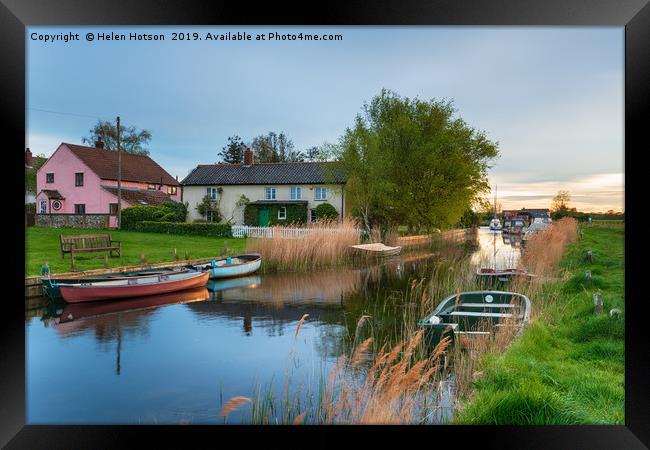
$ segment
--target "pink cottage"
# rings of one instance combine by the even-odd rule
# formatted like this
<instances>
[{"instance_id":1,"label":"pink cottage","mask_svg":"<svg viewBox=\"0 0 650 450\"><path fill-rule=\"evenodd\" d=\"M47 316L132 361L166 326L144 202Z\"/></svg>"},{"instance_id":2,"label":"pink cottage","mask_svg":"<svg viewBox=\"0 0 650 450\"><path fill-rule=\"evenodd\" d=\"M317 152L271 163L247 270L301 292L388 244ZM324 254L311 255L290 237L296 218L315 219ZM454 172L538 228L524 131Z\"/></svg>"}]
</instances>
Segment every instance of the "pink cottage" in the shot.
<instances>
[{"instance_id":1,"label":"pink cottage","mask_svg":"<svg viewBox=\"0 0 650 450\"><path fill-rule=\"evenodd\" d=\"M62 143L37 173L36 214L110 214L109 225L114 228L117 224L117 192L118 152L103 149L103 142L97 141L94 148L66 143ZM180 183L149 157L122 152L122 174L121 179L122 195L122 209L136 205L157 205L170 200L181 201Z\"/></svg>"}]
</instances>

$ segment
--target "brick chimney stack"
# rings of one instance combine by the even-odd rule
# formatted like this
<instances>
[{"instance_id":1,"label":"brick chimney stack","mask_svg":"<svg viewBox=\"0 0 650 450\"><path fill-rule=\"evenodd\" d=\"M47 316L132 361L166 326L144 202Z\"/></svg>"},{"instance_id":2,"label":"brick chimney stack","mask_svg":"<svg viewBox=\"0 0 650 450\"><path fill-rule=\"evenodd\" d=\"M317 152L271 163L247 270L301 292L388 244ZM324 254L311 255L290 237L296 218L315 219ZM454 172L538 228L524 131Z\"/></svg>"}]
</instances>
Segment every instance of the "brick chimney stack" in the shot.
<instances>
[{"instance_id":1,"label":"brick chimney stack","mask_svg":"<svg viewBox=\"0 0 650 450\"><path fill-rule=\"evenodd\" d=\"M103 142L100 137L95 143L95 147L101 149L105 148L104 147L104 142Z\"/></svg>"},{"instance_id":2,"label":"brick chimney stack","mask_svg":"<svg viewBox=\"0 0 650 450\"><path fill-rule=\"evenodd\" d=\"M31 167L32 166L33 160L32 154L29 148L27 148L25 152L25 163L26 165Z\"/></svg>"},{"instance_id":3,"label":"brick chimney stack","mask_svg":"<svg viewBox=\"0 0 650 450\"><path fill-rule=\"evenodd\" d=\"M244 153L244 164L245 166L249 166L253 164L253 153L251 149L247 147Z\"/></svg>"}]
</instances>

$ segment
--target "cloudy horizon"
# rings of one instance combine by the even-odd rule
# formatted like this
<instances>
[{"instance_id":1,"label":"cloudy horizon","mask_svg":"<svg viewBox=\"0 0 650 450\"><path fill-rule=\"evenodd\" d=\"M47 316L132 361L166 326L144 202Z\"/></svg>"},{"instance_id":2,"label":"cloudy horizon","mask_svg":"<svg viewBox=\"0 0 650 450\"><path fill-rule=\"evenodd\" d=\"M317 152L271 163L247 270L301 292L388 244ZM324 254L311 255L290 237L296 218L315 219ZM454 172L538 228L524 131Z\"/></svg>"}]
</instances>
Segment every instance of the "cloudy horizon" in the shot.
<instances>
[{"instance_id":1,"label":"cloudy horizon","mask_svg":"<svg viewBox=\"0 0 650 450\"><path fill-rule=\"evenodd\" d=\"M248 143L255 136L273 131L286 133L299 150L338 140L365 103L385 87L404 97L451 99L460 117L498 143L501 155L489 171L490 186L498 186L498 202L506 209L548 207L559 189L571 192L571 205L583 211L624 210L623 142L624 29L620 27L187 27L29 27L27 34L27 145L34 154L51 155L61 142L80 143L98 119L113 120L119 114L124 125L151 130L150 156L170 173L182 179L199 163L215 163L229 136L239 135ZM179 41L149 42L46 42L30 40L30 34L99 31L191 32L225 31L312 33L342 33L341 42L205 42Z\"/></svg>"}]
</instances>

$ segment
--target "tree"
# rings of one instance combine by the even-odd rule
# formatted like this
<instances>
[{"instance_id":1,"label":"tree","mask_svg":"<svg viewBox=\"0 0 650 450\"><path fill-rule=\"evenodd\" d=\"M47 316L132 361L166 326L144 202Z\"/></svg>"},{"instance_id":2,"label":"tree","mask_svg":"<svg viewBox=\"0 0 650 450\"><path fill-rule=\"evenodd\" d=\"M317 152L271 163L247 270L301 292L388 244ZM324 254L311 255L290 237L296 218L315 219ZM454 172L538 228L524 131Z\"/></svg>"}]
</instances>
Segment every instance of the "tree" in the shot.
<instances>
[{"instance_id":1,"label":"tree","mask_svg":"<svg viewBox=\"0 0 650 450\"><path fill-rule=\"evenodd\" d=\"M144 129L139 131L133 126L128 126L120 125L120 147L122 151L129 153L141 155L148 155L149 151L145 147L152 138L150 131ZM102 140L104 143L104 148L110 150L117 151L117 129L116 124L106 121L99 120L95 126L89 131L90 135L86 137L82 137L82 142L87 144L94 145L97 140Z\"/></svg>"},{"instance_id":2,"label":"tree","mask_svg":"<svg viewBox=\"0 0 650 450\"><path fill-rule=\"evenodd\" d=\"M320 162L327 161L331 159L336 157L338 150L337 145L325 142L319 146L314 146L309 148L304 152L304 156L305 160L315 162Z\"/></svg>"},{"instance_id":3,"label":"tree","mask_svg":"<svg viewBox=\"0 0 650 450\"><path fill-rule=\"evenodd\" d=\"M228 142L226 146L222 150L219 154L222 162L229 164L244 164L244 152L246 147L242 140L239 136L235 135L227 138Z\"/></svg>"},{"instance_id":4,"label":"tree","mask_svg":"<svg viewBox=\"0 0 650 450\"><path fill-rule=\"evenodd\" d=\"M366 228L377 225L387 228L393 228L399 225L408 225L409 231L448 227L458 223L463 213L488 191L487 174L490 161L498 156L498 144L489 140L484 133L469 126L460 118L454 116L456 112L451 102L403 98L385 89L362 108L362 114L357 115L354 126L346 130L340 144L339 165L349 178L345 188L352 214L360 218Z\"/></svg>"},{"instance_id":5,"label":"tree","mask_svg":"<svg viewBox=\"0 0 650 450\"><path fill-rule=\"evenodd\" d=\"M568 204L571 198L569 192L561 190L553 198L551 210L555 212L567 210L569 209Z\"/></svg>"},{"instance_id":6,"label":"tree","mask_svg":"<svg viewBox=\"0 0 650 450\"><path fill-rule=\"evenodd\" d=\"M254 153L254 160L258 163L266 163L289 162L304 161L305 156L302 152L295 150L293 142L282 132L278 134L274 132L270 132L266 135L260 135L254 138L251 144L251 147Z\"/></svg>"}]
</instances>

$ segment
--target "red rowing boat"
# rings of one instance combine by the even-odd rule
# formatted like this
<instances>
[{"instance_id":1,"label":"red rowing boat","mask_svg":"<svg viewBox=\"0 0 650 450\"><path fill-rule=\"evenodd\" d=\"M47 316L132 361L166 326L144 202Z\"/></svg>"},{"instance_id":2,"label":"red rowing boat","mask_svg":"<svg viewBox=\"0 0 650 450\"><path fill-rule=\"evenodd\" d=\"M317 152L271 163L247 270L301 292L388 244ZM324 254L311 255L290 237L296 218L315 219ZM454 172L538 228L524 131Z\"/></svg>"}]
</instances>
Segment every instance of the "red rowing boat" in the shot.
<instances>
[{"instance_id":1,"label":"red rowing boat","mask_svg":"<svg viewBox=\"0 0 650 450\"><path fill-rule=\"evenodd\" d=\"M74 303L128 298L162 294L204 286L208 282L209 272L196 272L195 271L173 274L165 274L157 276L133 277L128 279L60 285L61 295L66 302Z\"/></svg>"}]
</instances>

